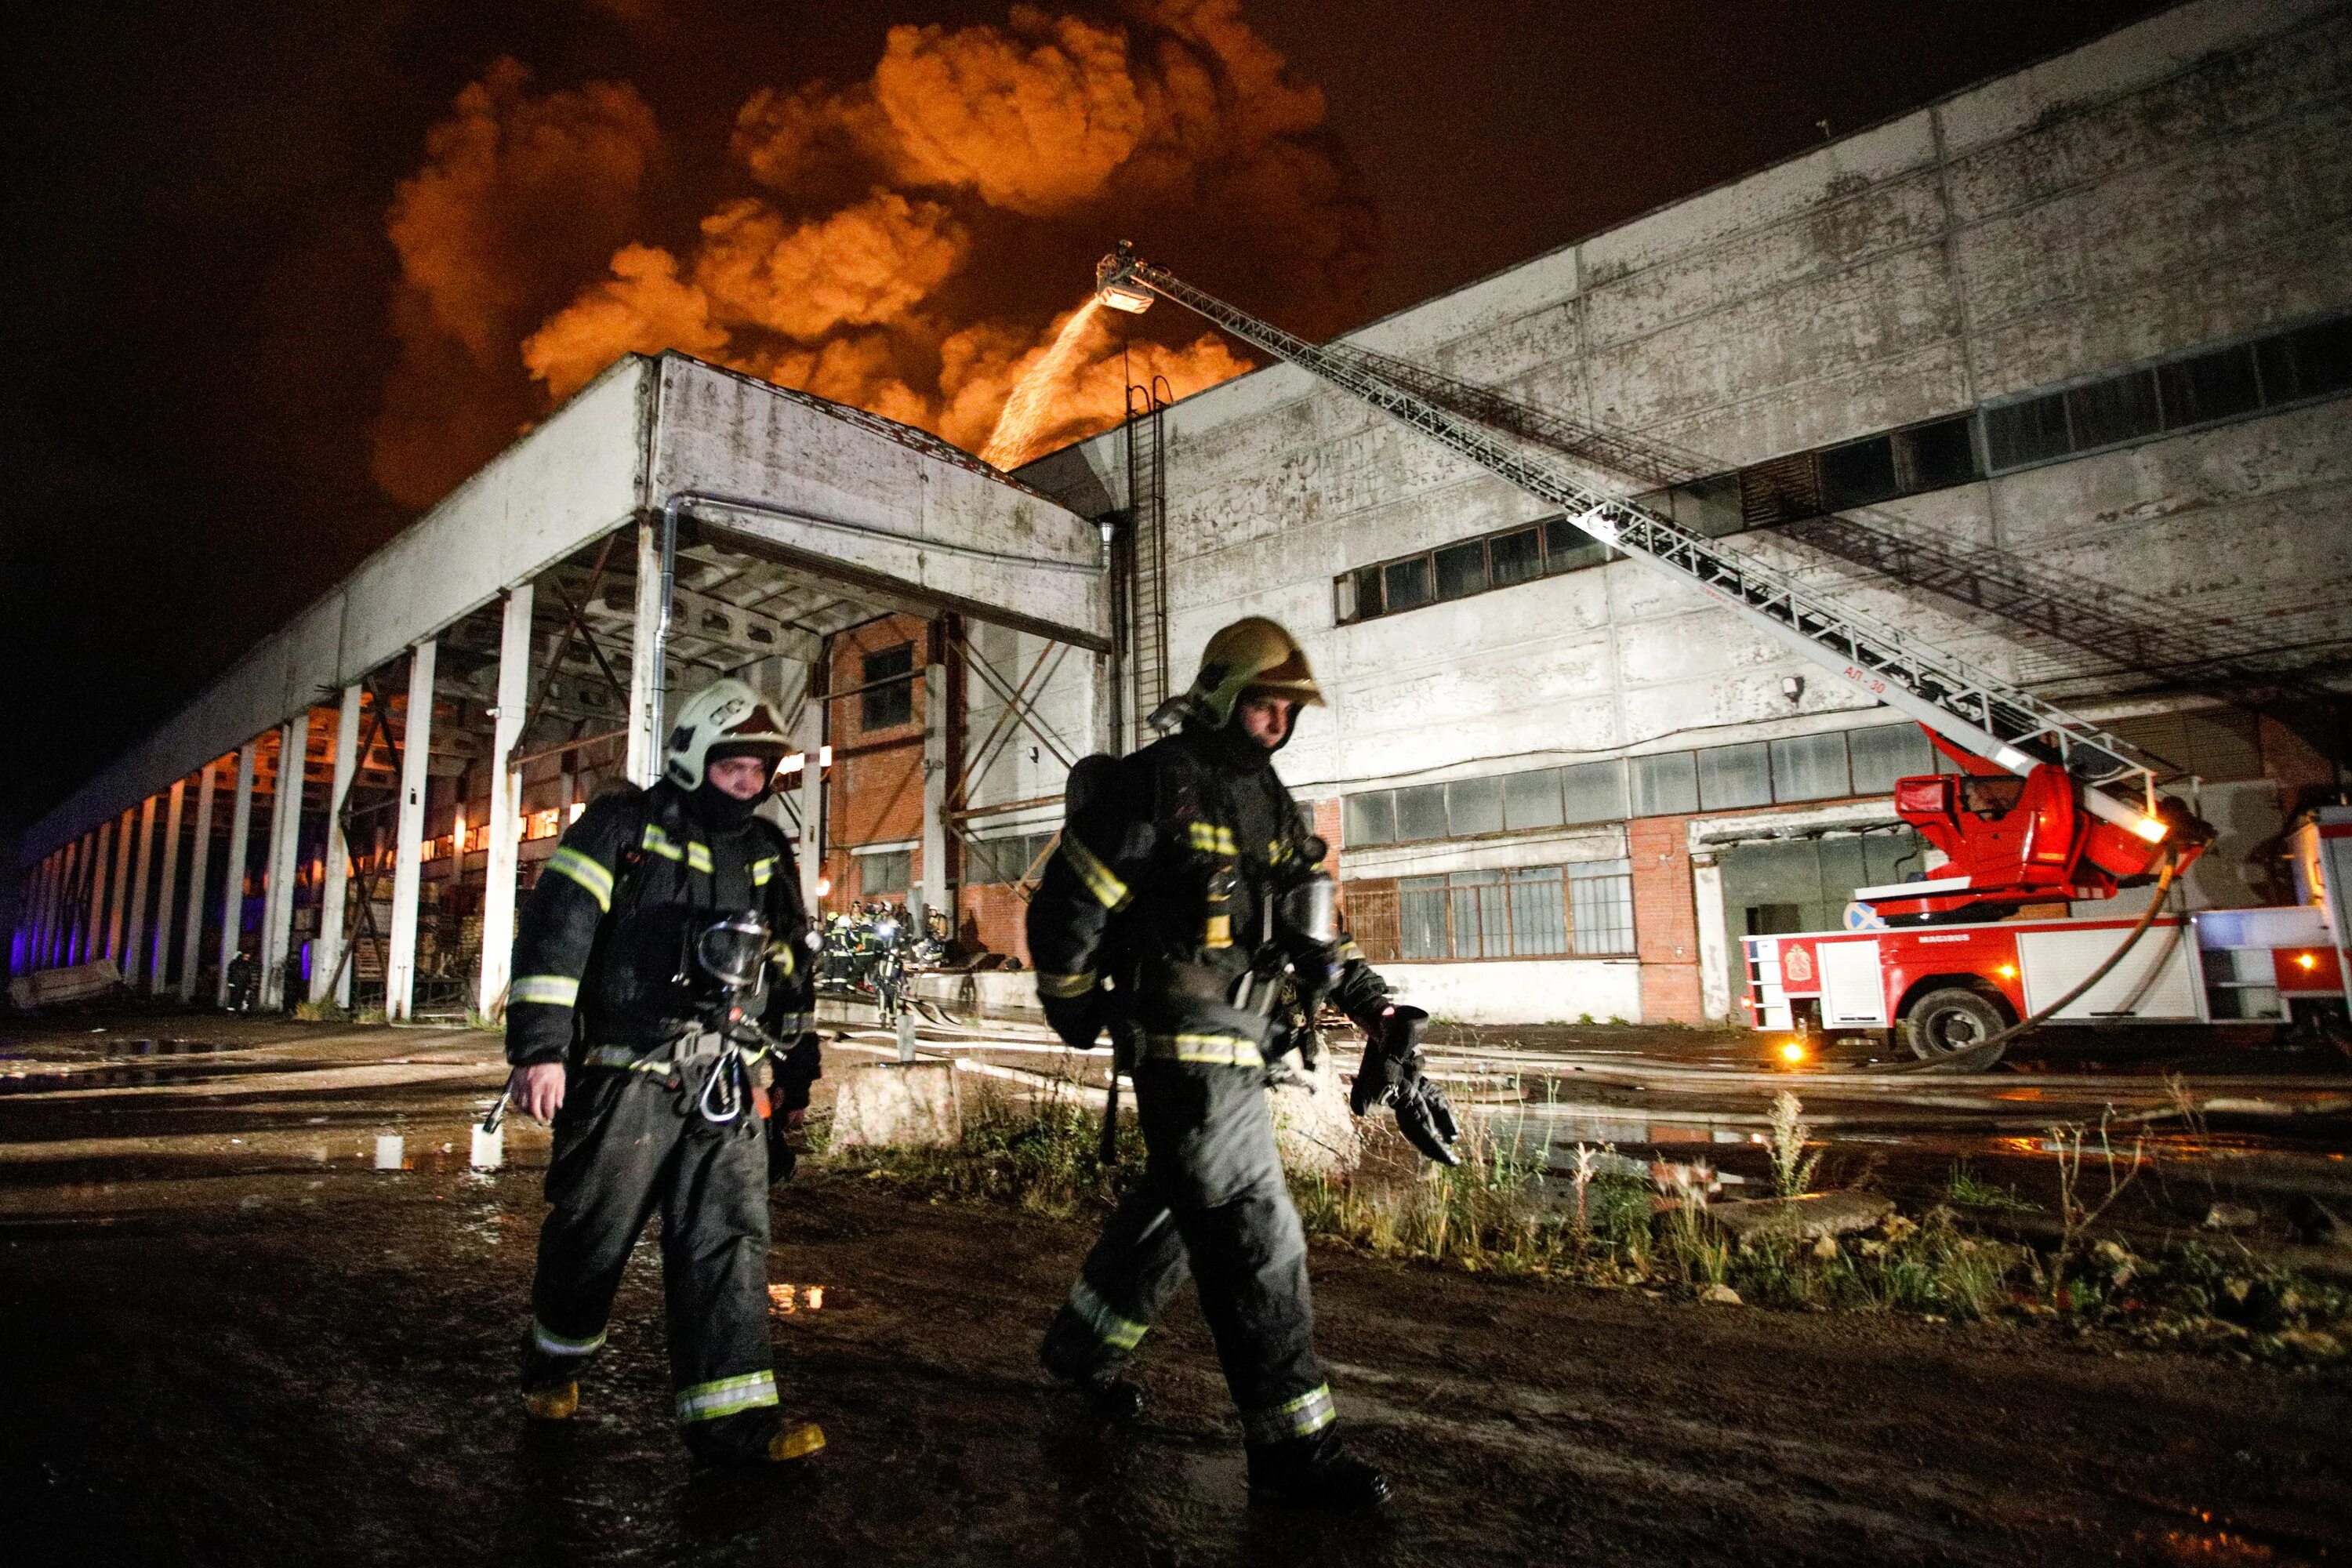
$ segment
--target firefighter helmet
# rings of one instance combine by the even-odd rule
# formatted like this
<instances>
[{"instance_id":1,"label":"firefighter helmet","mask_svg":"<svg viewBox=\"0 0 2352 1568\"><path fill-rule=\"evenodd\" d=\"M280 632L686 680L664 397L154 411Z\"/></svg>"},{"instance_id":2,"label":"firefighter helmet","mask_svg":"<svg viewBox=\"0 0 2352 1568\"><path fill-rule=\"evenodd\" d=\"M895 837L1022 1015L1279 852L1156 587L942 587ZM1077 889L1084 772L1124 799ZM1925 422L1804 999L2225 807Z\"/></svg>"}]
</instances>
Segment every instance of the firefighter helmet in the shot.
<instances>
[{"instance_id":1,"label":"firefighter helmet","mask_svg":"<svg viewBox=\"0 0 2352 1568\"><path fill-rule=\"evenodd\" d=\"M1237 702L1245 691L1257 690L1292 699L1304 706L1324 702L1302 648L1280 625L1265 617L1250 616L1222 628L1208 640L1198 674L1187 696L1188 702L1219 729L1230 724Z\"/></svg>"},{"instance_id":2,"label":"firefighter helmet","mask_svg":"<svg viewBox=\"0 0 2352 1568\"><path fill-rule=\"evenodd\" d=\"M750 686L735 679L722 679L698 691L683 703L667 738L665 775L683 789L693 790L702 784L709 762L730 756L759 755L773 764L790 752L791 742L775 713Z\"/></svg>"}]
</instances>

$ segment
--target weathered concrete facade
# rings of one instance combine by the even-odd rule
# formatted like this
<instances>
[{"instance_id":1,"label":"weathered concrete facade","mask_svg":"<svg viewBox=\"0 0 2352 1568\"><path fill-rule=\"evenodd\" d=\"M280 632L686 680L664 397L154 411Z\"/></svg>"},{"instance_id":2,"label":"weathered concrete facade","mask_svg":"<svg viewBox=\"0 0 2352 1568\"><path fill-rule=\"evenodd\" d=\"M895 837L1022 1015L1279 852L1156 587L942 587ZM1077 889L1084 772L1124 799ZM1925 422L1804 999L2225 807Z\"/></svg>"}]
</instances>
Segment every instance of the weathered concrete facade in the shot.
<instances>
[{"instance_id":1,"label":"weathered concrete facade","mask_svg":"<svg viewBox=\"0 0 2352 1568\"><path fill-rule=\"evenodd\" d=\"M1822 527L1752 528L1739 542L1865 609L2097 719L2202 708L2271 679L2325 687L2352 648L2352 403L2283 385L2277 407L1986 474L1987 409L2352 312L2352 9L2279 1L2191 5L1535 260L1362 330L1353 340L1675 454L1690 477L1742 469L1948 416L1970 420L1976 476L1853 512L1874 536L1926 551L1943 569L1924 587ZM1344 625L1334 600L1348 573L1540 519L1540 504L1299 371L1276 365L1192 397L1167 412L1171 646L1181 671L1214 628L1241 614L1272 615L1303 637L1334 706L1308 718L1282 766L1303 795L1328 796L1885 725L1889 720L1723 612L1631 562L1594 565ZM1723 1016L1732 1005L1717 851L1705 811L1643 818L1524 832L1451 833L1341 855L1350 891L1376 902L1391 879L1630 859L1638 946L1620 958L1395 966L1405 988L1463 1017ZM2340 756L2267 713L2244 726L2263 742L2230 849L2254 855L2300 795L2334 786ZM1118 502L1124 472L1116 432L1039 462L1024 477L1089 512ZM1850 785L1751 830L1760 839L1891 826L1891 813L1840 804ZM2008 574L2068 613L2019 616L1970 602L1955 579ZM2198 884L2208 901L2252 901L2260 892L2220 850Z\"/></svg>"}]
</instances>

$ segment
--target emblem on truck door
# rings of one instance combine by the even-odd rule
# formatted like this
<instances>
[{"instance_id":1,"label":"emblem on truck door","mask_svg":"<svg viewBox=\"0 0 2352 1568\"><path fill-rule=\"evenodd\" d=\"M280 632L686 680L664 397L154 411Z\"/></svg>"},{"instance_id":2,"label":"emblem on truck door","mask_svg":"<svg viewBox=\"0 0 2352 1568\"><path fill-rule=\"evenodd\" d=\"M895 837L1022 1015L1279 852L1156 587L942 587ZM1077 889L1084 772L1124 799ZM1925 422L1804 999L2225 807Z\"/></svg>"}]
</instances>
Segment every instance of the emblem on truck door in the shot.
<instances>
[{"instance_id":1,"label":"emblem on truck door","mask_svg":"<svg viewBox=\"0 0 2352 1568\"><path fill-rule=\"evenodd\" d=\"M1813 966L1810 951L1803 947L1790 947L1783 954L1782 967L1784 980L1797 984L1810 983L1813 977Z\"/></svg>"}]
</instances>

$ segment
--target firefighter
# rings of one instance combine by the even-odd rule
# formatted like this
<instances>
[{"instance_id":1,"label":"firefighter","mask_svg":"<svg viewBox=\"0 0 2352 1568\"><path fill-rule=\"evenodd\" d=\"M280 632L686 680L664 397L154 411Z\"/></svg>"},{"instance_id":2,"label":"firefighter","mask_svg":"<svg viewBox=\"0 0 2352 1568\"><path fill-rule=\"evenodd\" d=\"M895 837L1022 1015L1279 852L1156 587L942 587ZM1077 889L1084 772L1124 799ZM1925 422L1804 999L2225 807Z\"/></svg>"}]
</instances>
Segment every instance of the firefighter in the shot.
<instances>
[{"instance_id":1,"label":"firefighter","mask_svg":"<svg viewBox=\"0 0 2352 1568\"><path fill-rule=\"evenodd\" d=\"M553 1121L554 1136L521 1381L528 1414L544 1421L568 1419L578 1406L578 1378L605 1342L610 1310L626 1260L649 1215L659 1207L669 1348L677 1422L688 1450L708 1462L800 1459L824 1446L819 1427L783 1420L772 1372L767 1285L771 1142L778 1177L789 1171L790 1148L767 1131L769 1117L798 1125L820 1066L811 1016L811 960L793 854L781 831L754 812L788 743L776 717L746 684L724 679L686 700L670 732L660 781L596 799L563 837L520 913L508 1011L509 1096L533 1117Z\"/></svg>"},{"instance_id":2,"label":"firefighter","mask_svg":"<svg viewBox=\"0 0 2352 1568\"><path fill-rule=\"evenodd\" d=\"M1045 1332L1040 1358L1049 1372L1086 1391L1109 1415L1132 1416L1143 1397L1121 1369L1189 1269L1243 1424L1253 1499L1340 1510L1374 1510L1389 1497L1387 1478L1341 1447L1324 1371L1314 1352L1305 1241L1279 1163L1265 1089L1284 1029L1276 1017L1284 981L1330 1000L1364 1027L1369 1041L1356 1100L1393 1104L1401 1124L1432 1157L1450 1160L1453 1123L1442 1096L1422 1078L1413 1031L1388 1004L1386 985L1328 921L1330 887L1318 841L1271 765L1303 706L1323 701L1301 649L1277 624L1254 616L1225 627L1210 639L1197 679L1178 703L1181 728L1126 759L1091 758L1073 770L1065 832L1026 916L1045 1016L1066 1042L1084 1049L1107 1027L1133 1082L1147 1158L1143 1182L1113 1215ZM1326 930L1296 912L1320 893Z\"/></svg>"}]
</instances>

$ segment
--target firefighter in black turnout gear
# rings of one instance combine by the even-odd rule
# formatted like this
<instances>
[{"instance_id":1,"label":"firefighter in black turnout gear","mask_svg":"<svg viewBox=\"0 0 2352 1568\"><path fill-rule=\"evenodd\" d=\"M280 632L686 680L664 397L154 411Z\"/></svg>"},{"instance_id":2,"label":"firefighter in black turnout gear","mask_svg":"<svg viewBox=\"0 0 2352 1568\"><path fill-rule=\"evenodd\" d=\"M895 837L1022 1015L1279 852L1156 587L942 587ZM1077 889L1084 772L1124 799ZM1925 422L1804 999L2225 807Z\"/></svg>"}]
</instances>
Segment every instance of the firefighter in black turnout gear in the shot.
<instances>
[{"instance_id":1,"label":"firefighter in black turnout gear","mask_svg":"<svg viewBox=\"0 0 2352 1568\"><path fill-rule=\"evenodd\" d=\"M1367 1030L1364 1099L1391 1104L1432 1157L1451 1159L1452 1121L1387 1000L1387 986L1328 921L1330 882L1319 865L1325 853L1270 764L1301 708L1322 700L1301 649L1277 624L1250 617L1216 633L1181 708L1181 729L1127 758L1090 758L1073 772L1064 836L1027 914L1027 934L1047 1019L1069 1044L1085 1048L1106 1028L1133 1082L1148 1158L1143 1184L1114 1214L1046 1331L1040 1359L1112 1415L1135 1414L1142 1394L1120 1369L1190 1270L1244 1426L1253 1498L1337 1509L1376 1509L1390 1494L1386 1478L1340 1447L1325 1373L1314 1352L1305 1237L1283 1177L1265 1090L1269 1069L1291 1039L1278 1000L1286 989L1328 999Z\"/></svg>"},{"instance_id":2,"label":"firefighter in black turnout gear","mask_svg":"<svg viewBox=\"0 0 2352 1568\"><path fill-rule=\"evenodd\" d=\"M697 1457L716 1462L799 1459L824 1446L818 1427L782 1420L772 1365L767 1270L770 1180L790 1170L781 1125L799 1121L819 1068L811 1012L813 959L794 858L782 831L753 812L787 743L774 715L748 686L729 679L688 699L670 732L663 778L648 789L605 795L587 807L548 862L520 914L506 1027L512 1100L555 1128L521 1382L529 1414L541 1419L567 1419L577 1406L579 1375L604 1342L614 1297L634 1243L659 1207L669 1351L680 1432Z\"/></svg>"}]
</instances>

